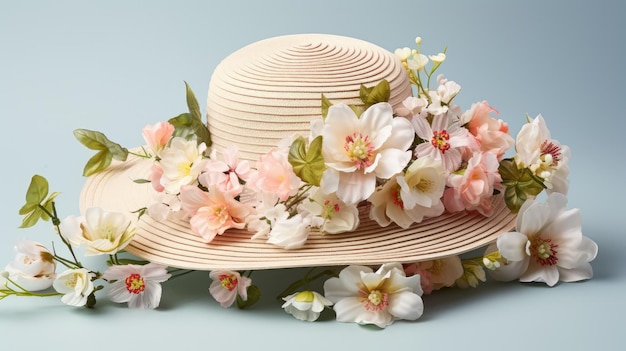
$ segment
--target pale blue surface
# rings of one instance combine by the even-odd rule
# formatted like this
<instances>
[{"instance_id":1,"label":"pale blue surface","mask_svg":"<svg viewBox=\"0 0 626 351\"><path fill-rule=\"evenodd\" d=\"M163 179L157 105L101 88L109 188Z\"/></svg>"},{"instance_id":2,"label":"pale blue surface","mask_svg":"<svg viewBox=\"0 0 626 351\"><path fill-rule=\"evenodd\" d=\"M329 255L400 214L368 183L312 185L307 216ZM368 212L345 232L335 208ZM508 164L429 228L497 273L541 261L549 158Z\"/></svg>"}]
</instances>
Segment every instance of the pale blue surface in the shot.
<instances>
[{"instance_id":1,"label":"pale blue surface","mask_svg":"<svg viewBox=\"0 0 626 351\"><path fill-rule=\"evenodd\" d=\"M276 35L316 32L353 36L390 49L411 45L416 35L424 37L423 50L434 54L448 44L448 59L440 71L464 87L456 102L467 108L472 102L487 99L517 133L526 115L543 114L555 138L572 148L570 206L583 210L583 232L597 242L601 250L593 265L596 276L590 281L548 288L540 285L490 283L473 290L449 289L425 297L425 314L417 323L398 322L383 331L330 321L302 323L285 314L272 296L298 276L299 271L258 272L253 276L266 295L252 311L224 310L205 292L209 281L206 273L193 274L165 287L161 310L131 311L100 298L97 311L65 307L56 299L11 298L0 301L0 337L2 349L41 349L46 346L97 349L131 347L167 349L287 349L415 349L451 348L488 349L623 349L624 339L626 244L624 237L624 118L625 7L622 1L526 1L515 3L503 1L401 1L359 1L337 4L333 1L231 2L91 2L21 3L5 1L0 4L0 112L4 132L1 183L4 187L0 235L0 267L13 258L12 245L22 236L48 243L54 238L48 223L22 231L18 212L32 174L47 176L52 190L62 192L57 202L62 217L78 213L78 195L83 182L81 168L91 154L71 136L75 128L98 129L126 147L141 144L141 127L185 112L184 79L196 90L202 108L211 73L220 60L245 44Z\"/></svg>"}]
</instances>

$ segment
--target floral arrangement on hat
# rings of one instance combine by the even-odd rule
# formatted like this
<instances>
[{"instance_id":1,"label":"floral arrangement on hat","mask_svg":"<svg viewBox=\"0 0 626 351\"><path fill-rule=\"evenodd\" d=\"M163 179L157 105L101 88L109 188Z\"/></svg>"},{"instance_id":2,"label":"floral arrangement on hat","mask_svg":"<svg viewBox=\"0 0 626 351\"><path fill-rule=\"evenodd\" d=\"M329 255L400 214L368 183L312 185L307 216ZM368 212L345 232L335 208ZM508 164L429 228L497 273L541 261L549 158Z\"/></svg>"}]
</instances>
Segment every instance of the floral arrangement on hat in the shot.
<instances>
[{"instance_id":1,"label":"floral arrangement on hat","mask_svg":"<svg viewBox=\"0 0 626 351\"><path fill-rule=\"evenodd\" d=\"M315 321L323 310L332 307L338 321L387 327L398 319L417 320L425 308L421 296L446 287L475 287L489 276L501 281L543 282L550 286L563 282L584 280L593 277L590 263L597 255L597 245L582 233L579 209L566 209L570 150L552 138L542 115L528 120L514 139L496 110L483 100L464 110L453 102L461 89L459 84L435 73L446 58L446 50L433 56L422 54L420 37L416 38L417 49L402 48L395 51L415 91L395 109L389 104L390 86L385 80L372 87L361 86L359 105L336 104L321 95L321 118L311 121L310 135L295 135L282 141L254 163L239 159L237 148L212 148L211 137L191 87L186 86L188 113L147 126L141 131L147 145L138 152L128 150L96 131L77 129L74 134L81 143L97 152L84 167L85 177L106 169L113 160L125 161L129 154L154 160L148 179L135 179L139 183L150 183L154 191L153 201L132 214L91 207L81 216L58 217L55 200L59 193L49 194L47 179L36 174L32 179L20 214L24 216L22 227L30 227L41 221L51 220L56 234L67 250L66 256L35 242L24 240L16 245L16 256L0 275L0 300L9 296L59 296L66 305L95 307L97 291L106 289L109 300L136 308L158 308L162 293L161 284L187 272L122 255L134 236L137 218L145 214L155 219L186 218L192 231L208 243L232 228L249 230L251 237L293 251L305 245L311 229L334 235L359 229L359 206L366 206L370 218L383 227L394 224L404 229L445 212L473 211L487 217L493 213L492 198L502 195L509 209L518 214L515 231L503 234L478 257L455 256L422 262L390 262L379 266L313 267L306 276L287 287L281 294L285 311L300 320ZM208 291L222 307L251 307L262 295L251 279L251 272L225 271L211 271ZM82 249L87 256L106 256L109 268L104 273L88 269L76 258L75 249ZM324 278L323 293L311 290L311 282ZM545 202L536 197L545 190ZM66 270L57 274L57 266L64 266ZM505 157L513 146L516 154Z\"/></svg>"}]
</instances>

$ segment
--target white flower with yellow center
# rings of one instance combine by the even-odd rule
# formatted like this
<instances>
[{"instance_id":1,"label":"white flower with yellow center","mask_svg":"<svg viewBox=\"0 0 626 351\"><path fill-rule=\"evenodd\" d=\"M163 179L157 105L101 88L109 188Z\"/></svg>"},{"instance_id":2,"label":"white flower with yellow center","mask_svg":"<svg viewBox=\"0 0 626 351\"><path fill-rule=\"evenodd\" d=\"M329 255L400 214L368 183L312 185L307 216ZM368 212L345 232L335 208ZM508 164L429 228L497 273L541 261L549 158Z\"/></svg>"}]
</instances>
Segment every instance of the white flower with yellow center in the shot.
<instances>
[{"instance_id":1,"label":"white flower with yellow center","mask_svg":"<svg viewBox=\"0 0 626 351\"><path fill-rule=\"evenodd\" d=\"M161 152L159 163L163 171L161 182L166 192L170 194L178 194L181 186L192 184L196 182L199 175L204 169L204 152L207 146L202 142L199 146L195 139L189 140L180 137L176 137L171 140L170 145Z\"/></svg>"},{"instance_id":2,"label":"white flower with yellow center","mask_svg":"<svg viewBox=\"0 0 626 351\"><path fill-rule=\"evenodd\" d=\"M366 199L374 192L377 178L388 179L403 169L411 158L411 152L407 151L413 142L414 132L412 125L407 119L400 117L394 119L392 108L388 103L380 103L370 106L359 118L351 108L344 104L338 104L330 107L321 132L323 139L322 151L327 168L322 181L324 189L327 193L335 191L338 197L347 204L353 204Z\"/></svg>"},{"instance_id":3,"label":"white flower with yellow center","mask_svg":"<svg viewBox=\"0 0 626 351\"><path fill-rule=\"evenodd\" d=\"M317 292L311 291L301 291L283 298L285 302L282 307L285 311L293 316L297 319L311 322L317 320L320 314L326 306L331 306L332 302Z\"/></svg>"},{"instance_id":4,"label":"white flower with yellow center","mask_svg":"<svg viewBox=\"0 0 626 351\"><path fill-rule=\"evenodd\" d=\"M71 269L59 274L53 284L53 288L58 292L64 294L62 298L62 302L68 305L80 307L86 305L88 297L94 290L94 285L92 280L95 276L95 274L84 268L78 269Z\"/></svg>"},{"instance_id":5,"label":"white flower with yellow center","mask_svg":"<svg viewBox=\"0 0 626 351\"><path fill-rule=\"evenodd\" d=\"M375 273L371 268L362 266L348 266L341 271L338 278L329 278L324 285L325 297L334 303L333 309L336 313L337 320L341 322L352 322L360 324L374 324L383 329L398 319L415 320L421 316L423 311L422 290L420 284L420 275L406 277L401 264L393 264L384 264Z\"/></svg>"},{"instance_id":6,"label":"white flower with yellow center","mask_svg":"<svg viewBox=\"0 0 626 351\"><path fill-rule=\"evenodd\" d=\"M86 210L84 217L69 216L62 221L60 225L60 233L64 237L73 245L80 246L85 244L86 248L85 255L95 255L106 254L111 255L126 247L134 235L136 229L127 215L119 212L110 212L102 210L101 208L94 207Z\"/></svg>"}]
</instances>

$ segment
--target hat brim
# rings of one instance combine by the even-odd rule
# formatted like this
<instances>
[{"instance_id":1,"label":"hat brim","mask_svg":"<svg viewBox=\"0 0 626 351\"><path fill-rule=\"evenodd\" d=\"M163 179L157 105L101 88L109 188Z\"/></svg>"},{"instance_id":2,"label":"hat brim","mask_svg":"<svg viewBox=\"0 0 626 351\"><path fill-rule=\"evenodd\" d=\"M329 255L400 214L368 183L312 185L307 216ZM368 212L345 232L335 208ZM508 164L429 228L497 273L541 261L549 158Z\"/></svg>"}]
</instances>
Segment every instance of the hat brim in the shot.
<instances>
[{"instance_id":1,"label":"hat brim","mask_svg":"<svg viewBox=\"0 0 626 351\"><path fill-rule=\"evenodd\" d=\"M293 250L286 250L268 243L261 239L251 239L252 233L245 230L228 230L208 244L192 232L188 222L184 220L156 221L147 215L142 216L137 224L137 233L125 250L143 259L170 267L198 270L253 270L321 266L334 266L355 264L372 265L393 262L405 263L436 259L464 253L484 246L495 240L501 233L510 231L515 226L516 216L506 206L501 196L494 196L493 201L494 214L488 217L470 212L447 213L437 217L428 219L407 229L403 229L393 224L383 228L368 217L367 209L363 208L360 214L361 223L356 231L342 234L323 234L313 229L304 247ZM155 193L150 184L137 184L134 180L148 178L153 160L129 156L129 161L115 163L105 171L89 177L81 192L80 207L82 212L91 207L99 207L107 211L132 212L144 207L150 202Z\"/></svg>"}]
</instances>

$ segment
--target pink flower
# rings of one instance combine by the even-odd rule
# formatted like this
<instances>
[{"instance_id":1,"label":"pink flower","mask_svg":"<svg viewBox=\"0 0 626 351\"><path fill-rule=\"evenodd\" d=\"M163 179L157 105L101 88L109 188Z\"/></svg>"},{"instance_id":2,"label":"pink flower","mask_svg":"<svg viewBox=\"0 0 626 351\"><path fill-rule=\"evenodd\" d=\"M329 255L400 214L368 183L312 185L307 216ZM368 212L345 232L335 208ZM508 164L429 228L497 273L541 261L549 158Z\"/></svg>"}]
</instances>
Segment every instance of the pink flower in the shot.
<instances>
[{"instance_id":1,"label":"pink flower","mask_svg":"<svg viewBox=\"0 0 626 351\"><path fill-rule=\"evenodd\" d=\"M143 128L142 133L144 139L150 148L158 155L168 142L173 134L175 127L169 123L165 122L159 122L154 125L148 125Z\"/></svg>"},{"instance_id":2,"label":"pink flower","mask_svg":"<svg viewBox=\"0 0 626 351\"><path fill-rule=\"evenodd\" d=\"M426 119L418 115L411 120L418 136L425 141L415 148L415 153L417 157L422 157L429 156L435 159L442 160L445 171L449 173L456 171L460 166L462 161L462 148L468 144L467 130L459 126L458 123L449 123L448 114L445 113L434 116L431 126Z\"/></svg>"},{"instance_id":3,"label":"pink flower","mask_svg":"<svg viewBox=\"0 0 626 351\"><path fill-rule=\"evenodd\" d=\"M275 193L281 201L285 201L291 196L296 194L300 184L300 179L294 172L290 163L289 163L286 155L275 148L268 153L260 157L256 164L258 172L253 175L249 181L252 188L256 190L260 190Z\"/></svg>"},{"instance_id":4,"label":"pink flower","mask_svg":"<svg viewBox=\"0 0 626 351\"><path fill-rule=\"evenodd\" d=\"M247 160L239 161L237 154L237 149L233 147L222 150L220 154L221 160L218 156L217 151L213 151L205 167L208 170L199 176L199 182L207 188L214 186L219 190L234 197L239 195L243 190L243 186L242 182L248 181L253 172Z\"/></svg>"},{"instance_id":5,"label":"pink flower","mask_svg":"<svg viewBox=\"0 0 626 351\"><path fill-rule=\"evenodd\" d=\"M162 293L161 283L169 279L171 275L167 273L166 268L156 264L151 263L144 265L115 265L108 268L101 277L111 283L108 294L111 301L118 303L128 303L128 308L147 308L152 309L159 306Z\"/></svg>"},{"instance_id":6,"label":"pink flower","mask_svg":"<svg viewBox=\"0 0 626 351\"><path fill-rule=\"evenodd\" d=\"M476 152L468 162L467 168L460 174L453 173L448 178L448 185L451 187L446 189L443 199L444 205L448 211L455 212L465 210L471 211L475 210L487 217L492 213L491 199L494 189L501 189L501 178L498 172L499 164L496 155L490 152Z\"/></svg>"},{"instance_id":7,"label":"pink flower","mask_svg":"<svg viewBox=\"0 0 626 351\"><path fill-rule=\"evenodd\" d=\"M159 166L155 164L151 168L151 172L149 176L149 179L154 190L158 192L163 192L165 189L163 185L161 183L161 178L163 174L163 169Z\"/></svg>"},{"instance_id":8,"label":"pink flower","mask_svg":"<svg viewBox=\"0 0 626 351\"><path fill-rule=\"evenodd\" d=\"M247 299L247 288L251 285L252 281L250 278L241 276L238 272L232 271L212 271L209 276L213 281L209 288L210 294L220 303L222 307L229 308L235 301L238 294L245 302Z\"/></svg>"},{"instance_id":9,"label":"pink flower","mask_svg":"<svg viewBox=\"0 0 626 351\"><path fill-rule=\"evenodd\" d=\"M242 229L246 226L245 219L251 212L251 208L237 201L227 194L222 193L214 187L210 188L208 192L203 191L195 186L182 186L180 195L182 207L190 216L190 223L192 231L200 236L207 242L212 241L216 235L220 235L230 228Z\"/></svg>"},{"instance_id":10,"label":"pink flower","mask_svg":"<svg viewBox=\"0 0 626 351\"><path fill-rule=\"evenodd\" d=\"M405 274L408 277L419 274L421 278L421 284L424 294L429 294L434 290L438 290L444 287L450 287L454 285L457 279L463 275L464 271L461 259L457 256L451 256L445 258L408 264L403 266Z\"/></svg>"},{"instance_id":11,"label":"pink flower","mask_svg":"<svg viewBox=\"0 0 626 351\"><path fill-rule=\"evenodd\" d=\"M489 112L499 113L484 101L473 104L474 105L460 118L467 123L467 127L469 131L476 139L480 145L482 151L494 152L500 159L505 152L514 144L514 140L509 134L508 125L502 120L493 118Z\"/></svg>"}]
</instances>

